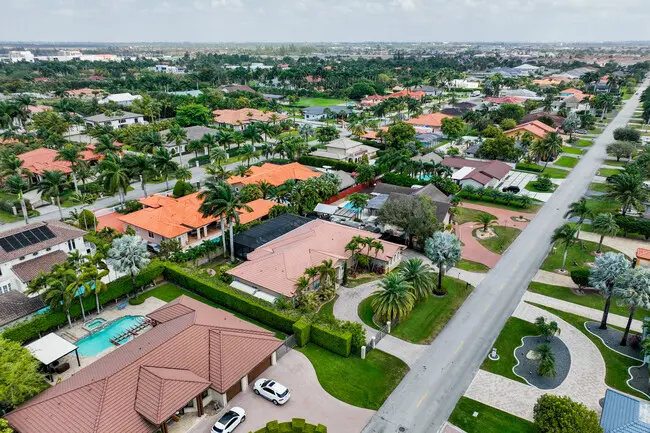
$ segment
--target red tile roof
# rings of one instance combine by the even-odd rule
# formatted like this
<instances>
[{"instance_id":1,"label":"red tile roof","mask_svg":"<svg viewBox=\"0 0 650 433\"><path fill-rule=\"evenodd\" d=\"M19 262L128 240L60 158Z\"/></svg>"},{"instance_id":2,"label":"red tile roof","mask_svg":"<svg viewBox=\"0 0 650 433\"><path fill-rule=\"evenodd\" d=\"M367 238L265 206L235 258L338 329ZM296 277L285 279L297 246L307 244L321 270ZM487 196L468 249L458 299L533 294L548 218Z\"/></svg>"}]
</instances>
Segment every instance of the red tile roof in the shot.
<instances>
[{"instance_id":1,"label":"red tile roof","mask_svg":"<svg viewBox=\"0 0 650 433\"><path fill-rule=\"evenodd\" d=\"M650 250L642 248L638 248L636 253L636 257L640 259L649 260L650 260Z\"/></svg>"},{"instance_id":2,"label":"red tile roof","mask_svg":"<svg viewBox=\"0 0 650 433\"><path fill-rule=\"evenodd\" d=\"M436 128L440 128L442 125L442 120L446 118L452 118L453 116L448 115L441 113L432 113L428 114L424 114L414 118L404 121L407 123L412 125L416 125Z\"/></svg>"},{"instance_id":3,"label":"red tile roof","mask_svg":"<svg viewBox=\"0 0 650 433\"><path fill-rule=\"evenodd\" d=\"M199 378L210 383L210 387L222 394L282 345L282 341L274 337L273 333L236 317L222 310L216 309L186 296L181 296L148 316L159 323L152 329L104 356L61 383L48 389L5 416L11 425L22 433L57 432L62 433L151 433L158 430L158 426L151 423L150 419L166 419L187 403L188 398L172 410L172 403L199 389ZM137 388L142 379L150 385L158 380L162 382L163 395L146 395ZM173 385L184 389L176 391ZM157 401L158 409L152 408ZM149 370L142 375L143 368ZM145 377L150 373L155 377Z\"/></svg>"},{"instance_id":4,"label":"red tile roof","mask_svg":"<svg viewBox=\"0 0 650 433\"><path fill-rule=\"evenodd\" d=\"M485 102L487 102L495 104L520 104L524 103L526 99L521 97L513 96L508 96L506 97L489 97L485 98Z\"/></svg>"},{"instance_id":5,"label":"red tile roof","mask_svg":"<svg viewBox=\"0 0 650 433\"><path fill-rule=\"evenodd\" d=\"M560 93L563 94L579 94L584 93L580 90L575 88L568 88L570 89L561 90Z\"/></svg>"},{"instance_id":6,"label":"red tile roof","mask_svg":"<svg viewBox=\"0 0 650 433\"><path fill-rule=\"evenodd\" d=\"M528 132L538 138L542 139L546 137L549 133L554 132L558 132L556 128L548 125L538 120L534 120L529 122L521 124L514 128L504 132L505 135L510 136L521 134Z\"/></svg>"},{"instance_id":7,"label":"red tile roof","mask_svg":"<svg viewBox=\"0 0 650 433\"><path fill-rule=\"evenodd\" d=\"M410 91L405 89L405 90L398 91L386 96L386 98L410 97L414 99L421 99L427 95L426 92L420 91Z\"/></svg>"},{"instance_id":8,"label":"red tile roof","mask_svg":"<svg viewBox=\"0 0 650 433\"><path fill-rule=\"evenodd\" d=\"M299 163L295 162L284 165L280 165L269 163L265 163L261 166L254 166L250 167L251 174L246 176L232 176L226 181L231 185L241 184L245 185L258 183L264 180L274 186L279 186L291 179L300 180L305 180L312 177L319 177L323 174L314 171L309 168Z\"/></svg>"},{"instance_id":9,"label":"red tile roof","mask_svg":"<svg viewBox=\"0 0 650 433\"><path fill-rule=\"evenodd\" d=\"M278 118L278 120L283 120L287 118L287 116L282 114L270 112L264 112L260 110L249 108L245 108L237 110L232 110L228 109L224 110L213 110L214 119L216 123L225 124L233 126L245 125L251 122L271 122L271 116L275 114Z\"/></svg>"},{"instance_id":10,"label":"red tile roof","mask_svg":"<svg viewBox=\"0 0 650 433\"><path fill-rule=\"evenodd\" d=\"M44 148L39 148L18 155L18 158L24 161L23 167L27 169L34 174L43 174L44 171L52 171L59 170L66 174L71 173L70 163L66 161L55 161L54 158L58 155L56 150Z\"/></svg>"}]
</instances>

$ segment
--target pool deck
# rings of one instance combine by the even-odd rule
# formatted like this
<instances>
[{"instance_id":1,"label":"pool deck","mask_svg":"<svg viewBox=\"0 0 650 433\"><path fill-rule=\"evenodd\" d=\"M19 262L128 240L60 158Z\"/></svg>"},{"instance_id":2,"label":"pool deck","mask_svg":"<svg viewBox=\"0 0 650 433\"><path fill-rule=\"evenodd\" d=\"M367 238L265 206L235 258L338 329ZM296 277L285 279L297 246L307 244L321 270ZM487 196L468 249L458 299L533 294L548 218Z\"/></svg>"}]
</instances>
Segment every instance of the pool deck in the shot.
<instances>
[{"instance_id":1,"label":"pool deck","mask_svg":"<svg viewBox=\"0 0 650 433\"><path fill-rule=\"evenodd\" d=\"M99 316L94 309L91 314L86 314L86 322L100 317L109 322L125 316L144 316L163 306L167 303L155 297L149 297L141 305L132 305L128 304L124 309L118 311L116 303L104 308ZM74 352L60 359L61 363L68 362L71 368L62 374L54 376L54 384L60 379L64 380L68 378L78 371L109 353L118 347L114 346L96 355L90 357L78 356L82 367L79 367ZM56 332L58 335L73 343L71 336L75 341L90 334L83 327L84 322L79 321L73 324L72 328L68 327L63 328ZM140 334L146 332L150 327L144 329Z\"/></svg>"}]
</instances>

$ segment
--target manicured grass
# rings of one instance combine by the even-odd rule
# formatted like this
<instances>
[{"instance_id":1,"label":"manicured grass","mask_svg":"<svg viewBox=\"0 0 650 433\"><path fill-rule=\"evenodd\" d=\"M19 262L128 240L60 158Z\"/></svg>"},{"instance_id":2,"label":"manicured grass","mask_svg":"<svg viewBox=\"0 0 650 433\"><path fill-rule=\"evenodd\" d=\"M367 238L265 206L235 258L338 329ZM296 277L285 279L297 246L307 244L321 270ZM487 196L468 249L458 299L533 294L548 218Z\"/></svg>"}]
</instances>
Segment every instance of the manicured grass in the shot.
<instances>
[{"instance_id":1,"label":"manicured grass","mask_svg":"<svg viewBox=\"0 0 650 433\"><path fill-rule=\"evenodd\" d=\"M584 327L584 323L592 320L576 315L557 310L541 305L531 303L531 304L548 311L556 315L571 325L575 327L589 338L596 346L599 350L604 360L606 367L606 373L605 382L609 386L623 392L634 395L645 400L649 400L646 396L629 387L626 382L629 378L628 369L633 366L640 366L641 362L622 355L608 348L600 339L589 332Z\"/></svg>"},{"instance_id":2,"label":"manicured grass","mask_svg":"<svg viewBox=\"0 0 650 433\"><path fill-rule=\"evenodd\" d=\"M482 205L488 207L503 209L508 210L515 212L530 213L535 213L539 211L544 204L534 199L533 202L529 207L524 209L503 204L495 203L487 201L471 200L466 199L462 199L462 202L467 203Z\"/></svg>"},{"instance_id":3,"label":"manicured grass","mask_svg":"<svg viewBox=\"0 0 650 433\"><path fill-rule=\"evenodd\" d=\"M621 206L615 201L600 197L599 198L587 199L587 204L591 210L597 213L601 213L605 212L616 213Z\"/></svg>"},{"instance_id":4,"label":"manicured grass","mask_svg":"<svg viewBox=\"0 0 650 433\"><path fill-rule=\"evenodd\" d=\"M493 346L496 348L500 359L495 362L486 357L480 369L491 372L522 383L527 383L522 378L514 374L512 369L518 363L514 355L514 350L522 344L521 339L526 336L534 336L538 335L537 329L533 323L514 317L510 317L501 331Z\"/></svg>"},{"instance_id":5,"label":"manicured grass","mask_svg":"<svg viewBox=\"0 0 650 433\"><path fill-rule=\"evenodd\" d=\"M334 319L335 317L333 311L334 305L338 297L338 295L336 295L333 299L326 303L322 305L316 315L321 318L326 319Z\"/></svg>"},{"instance_id":6,"label":"manicured grass","mask_svg":"<svg viewBox=\"0 0 650 433\"><path fill-rule=\"evenodd\" d=\"M476 262L464 259L462 259L456 263L455 267L467 271L472 272L483 273L487 273L490 269L489 267L481 263Z\"/></svg>"},{"instance_id":7,"label":"manicured grass","mask_svg":"<svg viewBox=\"0 0 650 433\"><path fill-rule=\"evenodd\" d=\"M573 244L568 251L565 267L569 272L574 269L584 266L585 263L594 262L595 257L592 253L596 251L598 244L594 242L581 240ZM564 245L557 244L555 253L551 250L539 269L549 271L554 271L561 268L564 251ZM620 252L603 245L600 251L605 252L611 251Z\"/></svg>"},{"instance_id":8,"label":"manicured grass","mask_svg":"<svg viewBox=\"0 0 650 433\"><path fill-rule=\"evenodd\" d=\"M463 430L468 433L539 433L538 429L532 422L515 416L466 397L461 397L450 417L449 421ZM478 413L478 416L474 417L473 413Z\"/></svg>"},{"instance_id":9,"label":"manicured grass","mask_svg":"<svg viewBox=\"0 0 650 433\"><path fill-rule=\"evenodd\" d=\"M551 178L566 178L570 172L566 170L560 168L550 167L546 167L545 170L543 165L537 165L544 171L536 172L532 172L521 170L515 170L520 171L528 173L533 173L538 175L542 174L546 174Z\"/></svg>"},{"instance_id":10,"label":"manicured grass","mask_svg":"<svg viewBox=\"0 0 650 433\"><path fill-rule=\"evenodd\" d=\"M558 160L554 162L554 166L555 165L562 167L572 168L576 166L578 164L579 160L578 158L567 156L561 156Z\"/></svg>"},{"instance_id":11,"label":"manicured grass","mask_svg":"<svg viewBox=\"0 0 650 433\"><path fill-rule=\"evenodd\" d=\"M457 207L458 213L454 216L454 220L457 224L461 225L468 222L473 222L477 221L480 215L488 213L478 210L460 207ZM496 221L497 217L491 214L490 214Z\"/></svg>"},{"instance_id":12,"label":"manicured grass","mask_svg":"<svg viewBox=\"0 0 650 433\"><path fill-rule=\"evenodd\" d=\"M623 171L618 169L600 168L598 171L597 175L600 176L604 177L608 177L619 174Z\"/></svg>"},{"instance_id":13,"label":"manicured grass","mask_svg":"<svg viewBox=\"0 0 650 433\"><path fill-rule=\"evenodd\" d=\"M296 105L301 107L320 106L331 106L343 104L347 101L341 99L317 98L301 98Z\"/></svg>"},{"instance_id":14,"label":"manicured grass","mask_svg":"<svg viewBox=\"0 0 650 433\"><path fill-rule=\"evenodd\" d=\"M314 367L320 384L329 394L338 399L354 406L375 410L379 408L408 371L408 366L401 360L377 349L371 351L364 360L355 355L345 358L312 344L297 349L307 357Z\"/></svg>"},{"instance_id":15,"label":"manicured grass","mask_svg":"<svg viewBox=\"0 0 650 433\"><path fill-rule=\"evenodd\" d=\"M592 293L581 295L576 294L567 287L551 285L537 282L531 282L528 288L529 291L569 302L598 310L604 310L605 300L600 294ZM610 304L610 313L626 317L629 317L629 310L624 306L619 306L614 299ZM635 315L635 319L642 320L646 317L650 316L650 311L642 308L637 308Z\"/></svg>"},{"instance_id":16,"label":"manicured grass","mask_svg":"<svg viewBox=\"0 0 650 433\"><path fill-rule=\"evenodd\" d=\"M589 191L590 190L598 192L608 192L607 184L605 183L591 183L589 187Z\"/></svg>"},{"instance_id":17,"label":"manicured grass","mask_svg":"<svg viewBox=\"0 0 650 433\"><path fill-rule=\"evenodd\" d=\"M17 216L10 213L4 211L0 211L0 223L10 223L19 221L24 219L19 215Z\"/></svg>"},{"instance_id":18,"label":"manicured grass","mask_svg":"<svg viewBox=\"0 0 650 433\"><path fill-rule=\"evenodd\" d=\"M553 184L552 185L552 189L549 191L544 191L537 188L536 183L538 181L531 181L526 184L524 188L529 191L533 192L544 193L552 193L557 187L557 185Z\"/></svg>"},{"instance_id":19,"label":"manicured grass","mask_svg":"<svg viewBox=\"0 0 650 433\"><path fill-rule=\"evenodd\" d=\"M563 146L562 148L562 152L564 153L582 155L584 152L584 150L575 148L576 147Z\"/></svg>"},{"instance_id":20,"label":"manicured grass","mask_svg":"<svg viewBox=\"0 0 650 433\"><path fill-rule=\"evenodd\" d=\"M495 226L491 228L497 233L497 237L485 239L478 239L478 242L486 248L491 251L498 254L503 254L521 232L521 230L511 227Z\"/></svg>"},{"instance_id":21,"label":"manicured grass","mask_svg":"<svg viewBox=\"0 0 650 433\"><path fill-rule=\"evenodd\" d=\"M384 276L379 274L378 274L375 274L371 275L366 275L355 278L348 278L347 284L344 286L348 287L353 288L365 283L366 283L380 279Z\"/></svg>"},{"instance_id":22,"label":"manicured grass","mask_svg":"<svg viewBox=\"0 0 650 433\"><path fill-rule=\"evenodd\" d=\"M602 133L602 128L593 128L595 129L590 129L589 132L591 134L598 134Z\"/></svg>"},{"instance_id":23,"label":"manicured grass","mask_svg":"<svg viewBox=\"0 0 650 433\"><path fill-rule=\"evenodd\" d=\"M603 164L606 165L610 166L623 167L627 164L628 164L628 161L624 160L618 161L615 159L607 159L609 160L605 160Z\"/></svg>"},{"instance_id":24,"label":"manicured grass","mask_svg":"<svg viewBox=\"0 0 650 433\"><path fill-rule=\"evenodd\" d=\"M374 315L374 311L371 304L372 302L373 296L369 296L362 301L358 306L358 315L361 320L367 325L375 329L379 329L379 327L374 323L373 319Z\"/></svg>"},{"instance_id":25,"label":"manicured grass","mask_svg":"<svg viewBox=\"0 0 650 433\"><path fill-rule=\"evenodd\" d=\"M575 143L575 146L582 147L588 147L594 144L592 140L584 139L582 139Z\"/></svg>"},{"instance_id":26,"label":"manicured grass","mask_svg":"<svg viewBox=\"0 0 650 433\"><path fill-rule=\"evenodd\" d=\"M270 327L226 308L198 295L188 291L170 283L166 283L138 295L140 299L146 299L150 297L155 297L165 302L169 302L177 298L182 295L184 295L197 300L212 307L226 311L241 319L254 324L270 331L275 332L277 338L284 340L285 334Z\"/></svg>"}]
</instances>

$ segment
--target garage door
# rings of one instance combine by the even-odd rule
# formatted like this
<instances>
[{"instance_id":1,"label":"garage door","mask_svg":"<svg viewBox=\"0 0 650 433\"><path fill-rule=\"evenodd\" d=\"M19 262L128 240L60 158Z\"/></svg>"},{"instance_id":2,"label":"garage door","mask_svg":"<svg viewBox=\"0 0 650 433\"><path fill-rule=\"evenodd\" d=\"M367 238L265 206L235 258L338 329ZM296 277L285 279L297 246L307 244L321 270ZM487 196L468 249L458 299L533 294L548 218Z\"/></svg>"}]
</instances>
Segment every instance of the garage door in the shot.
<instances>
[{"instance_id":1,"label":"garage door","mask_svg":"<svg viewBox=\"0 0 650 433\"><path fill-rule=\"evenodd\" d=\"M238 381L226 391L226 396L228 401L232 400L240 391L241 393L241 383L242 382Z\"/></svg>"},{"instance_id":2,"label":"garage door","mask_svg":"<svg viewBox=\"0 0 650 433\"><path fill-rule=\"evenodd\" d=\"M248 375L249 383L253 383L256 378L262 374L265 370L271 366L271 361L270 357L267 357L267 358L254 367Z\"/></svg>"}]
</instances>

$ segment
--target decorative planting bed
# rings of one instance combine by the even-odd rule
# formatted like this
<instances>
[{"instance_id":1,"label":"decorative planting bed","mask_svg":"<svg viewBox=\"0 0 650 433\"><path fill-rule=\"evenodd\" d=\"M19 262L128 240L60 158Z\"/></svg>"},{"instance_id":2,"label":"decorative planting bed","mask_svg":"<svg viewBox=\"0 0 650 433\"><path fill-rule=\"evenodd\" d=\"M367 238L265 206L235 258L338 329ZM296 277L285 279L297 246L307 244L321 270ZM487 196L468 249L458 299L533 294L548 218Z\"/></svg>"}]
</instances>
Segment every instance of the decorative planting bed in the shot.
<instances>
[{"instance_id":1,"label":"decorative planting bed","mask_svg":"<svg viewBox=\"0 0 650 433\"><path fill-rule=\"evenodd\" d=\"M631 378L628 382L629 386L644 394L650 399L650 382L649 384L650 376L647 363L639 366L630 367L629 371Z\"/></svg>"},{"instance_id":2,"label":"decorative planting bed","mask_svg":"<svg viewBox=\"0 0 650 433\"><path fill-rule=\"evenodd\" d=\"M569 372L571 363L571 356L568 348L560 338L554 336L549 343L546 338L541 336L527 336L522 339L523 344L515 349L515 355L518 363L514 368L514 372L525 380L531 385L541 389L553 389L558 387L566 378ZM546 344L550 345L555 358L555 366L556 374L555 378L547 376L542 376L537 373L538 363L532 356L540 344Z\"/></svg>"},{"instance_id":3,"label":"decorative planting bed","mask_svg":"<svg viewBox=\"0 0 650 433\"><path fill-rule=\"evenodd\" d=\"M585 328L594 335L601 339L602 342L610 349L631 358L637 359L642 361L644 358L641 353L641 349L639 345L630 344L630 340L634 334L630 333L628 337L628 343L625 347L620 345L624 332L610 326L605 330L599 329L600 323L596 322L585 322Z\"/></svg>"}]
</instances>

